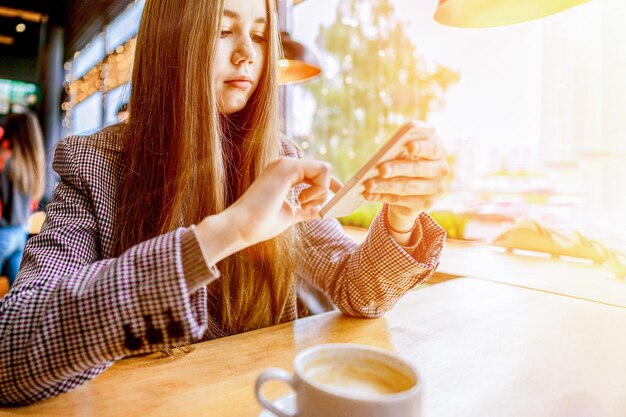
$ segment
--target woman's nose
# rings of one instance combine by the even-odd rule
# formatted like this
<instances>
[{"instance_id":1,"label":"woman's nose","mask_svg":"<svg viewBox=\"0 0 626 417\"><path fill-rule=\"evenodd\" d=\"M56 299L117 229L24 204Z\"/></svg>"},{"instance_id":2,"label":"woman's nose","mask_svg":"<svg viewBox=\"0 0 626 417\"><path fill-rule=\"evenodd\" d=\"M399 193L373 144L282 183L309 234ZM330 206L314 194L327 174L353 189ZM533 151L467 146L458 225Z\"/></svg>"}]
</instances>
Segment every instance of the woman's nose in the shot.
<instances>
[{"instance_id":1,"label":"woman's nose","mask_svg":"<svg viewBox=\"0 0 626 417\"><path fill-rule=\"evenodd\" d=\"M233 64L238 65L243 62L247 62L248 64L252 64L256 58L256 52L252 44L252 40L248 37L243 37L238 41L236 49L233 51L232 60Z\"/></svg>"}]
</instances>

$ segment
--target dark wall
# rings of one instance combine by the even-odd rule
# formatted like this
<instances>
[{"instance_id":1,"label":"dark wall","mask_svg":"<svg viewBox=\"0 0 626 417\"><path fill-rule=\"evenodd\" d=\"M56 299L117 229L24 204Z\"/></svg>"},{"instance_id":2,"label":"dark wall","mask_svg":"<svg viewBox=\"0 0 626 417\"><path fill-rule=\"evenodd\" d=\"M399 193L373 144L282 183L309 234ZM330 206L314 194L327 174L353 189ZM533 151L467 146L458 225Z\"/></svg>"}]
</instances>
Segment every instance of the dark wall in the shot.
<instances>
[{"instance_id":1,"label":"dark wall","mask_svg":"<svg viewBox=\"0 0 626 417\"><path fill-rule=\"evenodd\" d=\"M38 70L38 62L37 57L25 57L3 56L0 59L0 78L35 83L39 83Z\"/></svg>"},{"instance_id":2,"label":"dark wall","mask_svg":"<svg viewBox=\"0 0 626 417\"><path fill-rule=\"evenodd\" d=\"M65 57L68 61L73 53L81 49L96 35L101 32L107 22L111 20L121 13L133 1L129 0L68 0L66 34Z\"/></svg>"},{"instance_id":3,"label":"dark wall","mask_svg":"<svg viewBox=\"0 0 626 417\"><path fill-rule=\"evenodd\" d=\"M21 44L8 47L0 45L0 78L31 82L38 82L40 77L40 66L41 54L45 54L45 50L40 50L46 43L49 30L56 27L61 27L65 29L64 61L71 59L73 53L85 47L92 38L103 30L105 24L121 13L133 0L53 0L49 1L27 0L0 0L0 5L36 10L49 16L49 21L36 28L35 24L26 22L32 35L22 40ZM18 21L9 18L4 26L0 17L0 29L5 28L12 34L12 29ZM45 64L46 60L41 61Z\"/></svg>"},{"instance_id":4,"label":"dark wall","mask_svg":"<svg viewBox=\"0 0 626 417\"><path fill-rule=\"evenodd\" d=\"M32 82L38 82L38 58L42 44L45 40L45 23L38 23L18 18L0 17L0 35L13 38L14 42L12 45L0 45L0 78L4 78L21 81ZM29 10L47 15L47 8L46 3L32 0L21 2L14 1L0 0L0 5L6 7L15 7L19 9ZM18 24L25 24L25 31L18 33L15 29Z\"/></svg>"}]
</instances>

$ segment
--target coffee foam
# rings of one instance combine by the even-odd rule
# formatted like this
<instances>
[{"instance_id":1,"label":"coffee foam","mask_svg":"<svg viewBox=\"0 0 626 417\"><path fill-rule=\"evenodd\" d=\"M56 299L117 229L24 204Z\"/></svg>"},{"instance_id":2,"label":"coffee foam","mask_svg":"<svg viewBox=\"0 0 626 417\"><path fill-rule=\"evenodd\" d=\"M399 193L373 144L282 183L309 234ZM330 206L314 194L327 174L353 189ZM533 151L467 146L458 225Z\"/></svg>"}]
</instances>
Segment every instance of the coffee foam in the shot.
<instances>
[{"instance_id":1,"label":"coffee foam","mask_svg":"<svg viewBox=\"0 0 626 417\"><path fill-rule=\"evenodd\" d=\"M371 359L341 358L326 357L315 360L308 364L304 369L304 375L317 383L323 385L340 394L353 396L366 397L374 396L378 397L403 392L412 388L416 383L415 379L398 369L380 361Z\"/></svg>"}]
</instances>

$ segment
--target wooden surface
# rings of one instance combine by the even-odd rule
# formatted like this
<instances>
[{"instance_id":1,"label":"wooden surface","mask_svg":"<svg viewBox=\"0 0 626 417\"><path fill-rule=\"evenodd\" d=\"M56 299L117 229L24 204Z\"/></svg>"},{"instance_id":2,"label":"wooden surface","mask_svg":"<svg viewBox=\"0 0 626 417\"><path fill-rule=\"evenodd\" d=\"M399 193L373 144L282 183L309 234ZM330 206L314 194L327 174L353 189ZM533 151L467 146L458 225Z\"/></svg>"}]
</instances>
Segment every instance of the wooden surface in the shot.
<instances>
[{"instance_id":1,"label":"wooden surface","mask_svg":"<svg viewBox=\"0 0 626 417\"><path fill-rule=\"evenodd\" d=\"M476 278L510 284L608 304L626 307L626 280L616 278L615 274L603 267L594 265L590 262L564 259L552 259L548 256L537 253L506 253L505 249L483 244L466 244L447 241L438 269L429 282L436 283L460 277L472 276ZM349 235L359 242L365 239L367 230L352 228L346 228Z\"/></svg>"},{"instance_id":2,"label":"wooden surface","mask_svg":"<svg viewBox=\"0 0 626 417\"><path fill-rule=\"evenodd\" d=\"M439 272L459 276L470 276L571 296L619 306L626 307L626 281L615 277L610 271L590 263L575 261L557 260L535 254L506 253L502 248L481 245L477 246L468 246L451 243L446 245Z\"/></svg>"},{"instance_id":3,"label":"wooden surface","mask_svg":"<svg viewBox=\"0 0 626 417\"><path fill-rule=\"evenodd\" d=\"M429 417L517 417L542 416L565 417L626 417L626 309L513 286L466 278L460 278L408 293L384 318L372 320L351 319L332 312L257 331L195 345L192 353L173 359L160 359L154 356L122 360L91 382L66 394L31 406L17 409L0 409L0 416L154 416L185 416L256 417L260 411L253 394L254 379L265 368L278 366L291 371L291 362L298 351L316 344L331 342L350 342L374 346L396 352L411 361L422 374L424 386L424 416ZM269 385L268 397L283 395L288 391L280 385Z\"/></svg>"}]
</instances>

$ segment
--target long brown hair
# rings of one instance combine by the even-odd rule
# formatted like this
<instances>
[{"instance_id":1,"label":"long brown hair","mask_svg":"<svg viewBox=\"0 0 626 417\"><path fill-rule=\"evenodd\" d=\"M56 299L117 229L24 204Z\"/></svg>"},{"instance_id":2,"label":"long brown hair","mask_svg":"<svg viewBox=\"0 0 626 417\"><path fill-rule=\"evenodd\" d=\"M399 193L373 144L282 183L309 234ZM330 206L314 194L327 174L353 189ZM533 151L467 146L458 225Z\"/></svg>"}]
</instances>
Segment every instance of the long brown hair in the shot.
<instances>
[{"instance_id":1,"label":"long brown hair","mask_svg":"<svg viewBox=\"0 0 626 417\"><path fill-rule=\"evenodd\" d=\"M45 155L41 128L37 117L33 112L28 111L9 115L5 120L5 136L10 140L12 151L12 157L13 171L9 174L17 189L29 195L32 200L39 201L43 196L45 177Z\"/></svg>"},{"instance_id":2,"label":"long brown hair","mask_svg":"<svg viewBox=\"0 0 626 417\"><path fill-rule=\"evenodd\" d=\"M277 61L280 49L274 0L266 0L268 56L265 69L256 89L245 108L234 116L219 115L211 62L214 58L220 29L223 1L193 0L147 0L139 32L132 81L133 87L124 153L125 167L119 192L116 228L116 252L120 254L131 246L179 227L198 223L206 216L219 213L241 196L267 164L279 157L280 145L278 116ZM210 289L218 294L217 319L223 330L230 334L279 323L292 290L294 263L293 250L294 230L289 230L278 237L248 249L221 261L218 266L222 274L217 286Z\"/></svg>"}]
</instances>

